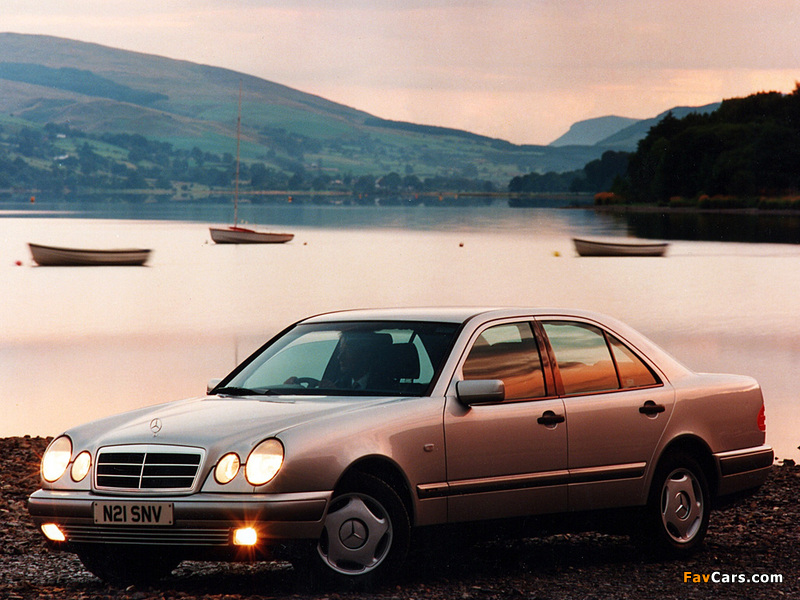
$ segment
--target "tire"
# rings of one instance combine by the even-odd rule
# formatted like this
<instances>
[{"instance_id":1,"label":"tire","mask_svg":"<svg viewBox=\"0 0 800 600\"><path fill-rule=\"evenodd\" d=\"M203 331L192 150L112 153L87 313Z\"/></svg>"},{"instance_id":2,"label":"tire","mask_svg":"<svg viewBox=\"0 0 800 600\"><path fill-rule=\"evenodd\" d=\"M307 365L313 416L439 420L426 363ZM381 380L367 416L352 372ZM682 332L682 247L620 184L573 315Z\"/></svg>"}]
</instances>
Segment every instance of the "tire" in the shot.
<instances>
[{"instance_id":1,"label":"tire","mask_svg":"<svg viewBox=\"0 0 800 600\"><path fill-rule=\"evenodd\" d=\"M323 533L317 543L313 558L316 572L326 583L352 590L366 590L387 582L397 575L405 560L410 542L410 522L406 508L397 493L381 479L361 473L355 473L348 477L334 494L325 517Z\"/></svg>"},{"instance_id":2,"label":"tire","mask_svg":"<svg viewBox=\"0 0 800 600\"><path fill-rule=\"evenodd\" d=\"M77 552L82 563L87 570L105 582L115 586L144 585L153 583L169 575L179 564L180 560L149 547L135 548L103 545L95 547L84 547Z\"/></svg>"},{"instance_id":3,"label":"tire","mask_svg":"<svg viewBox=\"0 0 800 600\"><path fill-rule=\"evenodd\" d=\"M645 542L650 549L659 555L686 556L697 550L702 544L708 527L711 501L707 480L704 472L695 459L686 454L675 454L665 458L659 466L653 480L645 515Z\"/></svg>"}]
</instances>

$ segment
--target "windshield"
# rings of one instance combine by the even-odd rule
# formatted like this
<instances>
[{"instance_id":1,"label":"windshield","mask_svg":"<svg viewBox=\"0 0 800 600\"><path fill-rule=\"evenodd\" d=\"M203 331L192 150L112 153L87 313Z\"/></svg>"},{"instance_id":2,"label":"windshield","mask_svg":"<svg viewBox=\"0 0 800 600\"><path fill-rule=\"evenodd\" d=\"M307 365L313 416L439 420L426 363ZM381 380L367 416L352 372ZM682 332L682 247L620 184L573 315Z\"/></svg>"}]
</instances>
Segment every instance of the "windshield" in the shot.
<instances>
[{"instance_id":1,"label":"windshield","mask_svg":"<svg viewBox=\"0 0 800 600\"><path fill-rule=\"evenodd\" d=\"M454 324L402 322L344 322L346 323L302 324L290 330L247 361L237 372L213 392L219 394L243 395L258 394L283 394L420 396L426 393L453 342L458 326Z\"/></svg>"}]
</instances>

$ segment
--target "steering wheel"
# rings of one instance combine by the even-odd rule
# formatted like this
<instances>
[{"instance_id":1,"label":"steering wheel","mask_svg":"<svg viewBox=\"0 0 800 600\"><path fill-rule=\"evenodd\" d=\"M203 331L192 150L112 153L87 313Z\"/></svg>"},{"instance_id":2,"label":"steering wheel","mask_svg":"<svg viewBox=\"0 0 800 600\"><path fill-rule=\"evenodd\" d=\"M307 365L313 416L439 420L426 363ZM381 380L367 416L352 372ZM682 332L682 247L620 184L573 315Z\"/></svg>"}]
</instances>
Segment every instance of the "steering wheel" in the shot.
<instances>
[{"instance_id":1,"label":"steering wheel","mask_svg":"<svg viewBox=\"0 0 800 600\"><path fill-rule=\"evenodd\" d=\"M320 380L310 377L296 377L293 382L300 385L305 388L314 388L319 386Z\"/></svg>"}]
</instances>

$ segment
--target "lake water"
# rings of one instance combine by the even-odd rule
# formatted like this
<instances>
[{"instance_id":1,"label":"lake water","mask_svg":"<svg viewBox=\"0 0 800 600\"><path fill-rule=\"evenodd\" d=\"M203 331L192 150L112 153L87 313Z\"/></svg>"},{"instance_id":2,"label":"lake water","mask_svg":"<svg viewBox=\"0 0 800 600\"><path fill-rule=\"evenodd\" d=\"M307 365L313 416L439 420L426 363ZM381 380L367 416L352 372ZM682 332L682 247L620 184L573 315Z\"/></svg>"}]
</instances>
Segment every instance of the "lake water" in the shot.
<instances>
[{"instance_id":1,"label":"lake water","mask_svg":"<svg viewBox=\"0 0 800 600\"><path fill-rule=\"evenodd\" d=\"M4 411L0 435L55 435L72 425L127 409L202 394L208 379L224 375L263 341L293 321L313 313L344 308L381 306L510 305L577 307L609 313L637 327L695 370L749 374L761 381L767 404L768 439L779 457L800 458L800 368L800 245L796 244L675 239L666 258L579 258L569 239L574 235L628 235L637 227L621 218L584 210L507 208L502 202L451 207L243 206L241 218L296 233L292 243L272 246L216 246L209 240L208 222L224 223L229 211L223 206L147 206L144 220L131 220L137 207L87 206L74 213L71 206L37 203L33 214L29 206L0 205L0 277L4 285L0 307L0 397ZM30 242L58 245L154 248L149 266L138 268L35 268L26 245Z\"/></svg>"}]
</instances>

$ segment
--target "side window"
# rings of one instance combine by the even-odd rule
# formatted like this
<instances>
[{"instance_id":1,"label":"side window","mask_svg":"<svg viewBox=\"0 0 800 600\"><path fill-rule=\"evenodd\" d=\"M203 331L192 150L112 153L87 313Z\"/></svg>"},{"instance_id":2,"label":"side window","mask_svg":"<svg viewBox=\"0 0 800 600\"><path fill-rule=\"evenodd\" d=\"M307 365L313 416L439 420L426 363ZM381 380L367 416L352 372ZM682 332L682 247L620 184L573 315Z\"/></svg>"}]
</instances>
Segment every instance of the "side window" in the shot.
<instances>
[{"instance_id":1,"label":"side window","mask_svg":"<svg viewBox=\"0 0 800 600\"><path fill-rule=\"evenodd\" d=\"M660 382L654 374L641 359L628 348L613 336L608 335L619 373L621 385L624 389L643 387L660 384Z\"/></svg>"},{"instance_id":2,"label":"side window","mask_svg":"<svg viewBox=\"0 0 800 600\"><path fill-rule=\"evenodd\" d=\"M484 331L476 340L463 366L463 375L465 379L496 379L503 380L506 392L506 398L510 400L542 397L546 395L542 364L537 345L529 323L513 323L494 326Z\"/></svg>"},{"instance_id":3,"label":"side window","mask_svg":"<svg viewBox=\"0 0 800 600\"><path fill-rule=\"evenodd\" d=\"M620 389L620 385L611 355L603 333L599 328L586 324L570 322L545 322L543 326L551 344L565 390L567 395Z\"/></svg>"}]
</instances>

